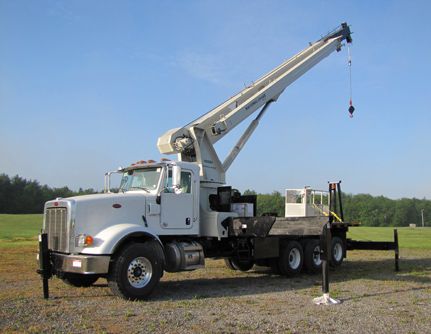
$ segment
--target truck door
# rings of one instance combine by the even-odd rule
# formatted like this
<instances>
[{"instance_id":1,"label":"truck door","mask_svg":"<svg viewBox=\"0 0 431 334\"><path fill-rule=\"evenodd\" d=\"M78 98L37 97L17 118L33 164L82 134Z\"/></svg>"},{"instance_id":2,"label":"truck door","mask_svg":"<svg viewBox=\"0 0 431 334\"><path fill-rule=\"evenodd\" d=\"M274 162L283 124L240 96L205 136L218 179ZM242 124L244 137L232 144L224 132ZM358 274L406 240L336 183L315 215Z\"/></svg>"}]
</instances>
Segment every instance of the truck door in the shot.
<instances>
[{"instance_id":1,"label":"truck door","mask_svg":"<svg viewBox=\"0 0 431 334\"><path fill-rule=\"evenodd\" d=\"M193 181L192 172L188 170L181 170L181 180L180 187L177 192L165 192L161 193L161 227L167 229L187 229L192 228L195 218L195 211L193 198L196 185ZM167 182L168 182L167 190L172 187L172 175L170 171Z\"/></svg>"}]
</instances>

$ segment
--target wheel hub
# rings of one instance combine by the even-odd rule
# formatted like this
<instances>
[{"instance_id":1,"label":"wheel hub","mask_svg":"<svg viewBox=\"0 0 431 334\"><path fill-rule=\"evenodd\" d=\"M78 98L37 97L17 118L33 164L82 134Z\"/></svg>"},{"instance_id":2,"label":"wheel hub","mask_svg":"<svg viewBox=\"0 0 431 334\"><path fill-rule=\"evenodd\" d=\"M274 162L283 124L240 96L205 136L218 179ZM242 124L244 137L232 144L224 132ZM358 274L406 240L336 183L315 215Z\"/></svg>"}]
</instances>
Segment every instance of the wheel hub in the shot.
<instances>
[{"instance_id":1,"label":"wheel hub","mask_svg":"<svg viewBox=\"0 0 431 334\"><path fill-rule=\"evenodd\" d=\"M322 261L321 262L320 253L320 246L316 246L313 251L313 261L316 266L320 266Z\"/></svg>"},{"instance_id":2,"label":"wheel hub","mask_svg":"<svg viewBox=\"0 0 431 334\"><path fill-rule=\"evenodd\" d=\"M143 257L138 257L131 261L128 266L127 275L128 281L132 287L137 288L142 288L146 286L150 282L152 275L152 267L151 263L147 258Z\"/></svg>"},{"instance_id":3,"label":"wheel hub","mask_svg":"<svg viewBox=\"0 0 431 334\"><path fill-rule=\"evenodd\" d=\"M301 260L301 258L299 250L295 248L292 248L289 254L289 264L292 269L296 269L299 267Z\"/></svg>"},{"instance_id":4,"label":"wheel hub","mask_svg":"<svg viewBox=\"0 0 431 334\"><path fill-rule=\"evenodd\" d=\"M135 277L139 277L141 276L143 272L141 268L140 267L136 267L135 269L134 267L133 274Z\"/></svg>"},{"instance_id":5,"label":"wheel hub","mask_svg":"<svg viewBox=\"0 0 431 334\"><path fill-rule=\"evenodd\" d=\"M334 255L333 253L334 258L336 261L340 261L342 257L342 246L338 243L336 244L335 245L333 251Z\"/></svg>"}]
</instances>

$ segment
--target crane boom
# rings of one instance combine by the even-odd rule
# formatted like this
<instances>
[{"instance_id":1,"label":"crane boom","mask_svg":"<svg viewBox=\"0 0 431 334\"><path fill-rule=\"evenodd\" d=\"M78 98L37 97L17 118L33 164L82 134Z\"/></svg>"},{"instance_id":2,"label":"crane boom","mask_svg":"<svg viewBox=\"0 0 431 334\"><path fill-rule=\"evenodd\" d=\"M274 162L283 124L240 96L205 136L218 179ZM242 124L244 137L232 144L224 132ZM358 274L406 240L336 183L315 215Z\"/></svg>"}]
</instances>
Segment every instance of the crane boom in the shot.
<instances>
[{"instance_id":1,"label":"crane boom","mask_svg":"<svg viewBox=\"0 0 431 334\"><path fill-rule=\"evenodd\" d=\"M350 29L347 23L342 23L339 28L318 40L271 71L255 82L210 111L183 127L170 130L160 137L157 144L160 152L166 154L177 154L180 161L197 162L201 168L201 182L225 183L225 173L257 126L260 119L270 103L276 101L286 88L314 66L334 51L340 51L343 39L348 43L352 42ZM261 107L262 109L258 116L252 122L223 163L219 159L213 145Z\"/></svg>"}]
</instances>

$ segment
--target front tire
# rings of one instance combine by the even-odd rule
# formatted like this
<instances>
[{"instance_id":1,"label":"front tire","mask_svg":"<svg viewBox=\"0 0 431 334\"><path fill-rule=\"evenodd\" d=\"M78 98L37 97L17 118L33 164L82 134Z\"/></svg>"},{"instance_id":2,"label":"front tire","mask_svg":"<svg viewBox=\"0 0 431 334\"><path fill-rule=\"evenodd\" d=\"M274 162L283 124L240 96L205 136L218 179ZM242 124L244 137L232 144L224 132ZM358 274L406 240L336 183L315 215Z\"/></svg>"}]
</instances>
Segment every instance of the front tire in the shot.
<instances>
[{"instance_id":1,"label":"front tire","mask_svg":"<svg viewBox=\"0 0 431 334\"><path fill-rule=\"evenodd\" d=\"M109 286L114 294L125 299L132 300L139 300L144 299L150 295L158 283L163 273L164 254L162 249L157 241L152 240L144 243L133 243L125 247L116 257L110 268L108 279Z\"/></svg>"}]
</instances>

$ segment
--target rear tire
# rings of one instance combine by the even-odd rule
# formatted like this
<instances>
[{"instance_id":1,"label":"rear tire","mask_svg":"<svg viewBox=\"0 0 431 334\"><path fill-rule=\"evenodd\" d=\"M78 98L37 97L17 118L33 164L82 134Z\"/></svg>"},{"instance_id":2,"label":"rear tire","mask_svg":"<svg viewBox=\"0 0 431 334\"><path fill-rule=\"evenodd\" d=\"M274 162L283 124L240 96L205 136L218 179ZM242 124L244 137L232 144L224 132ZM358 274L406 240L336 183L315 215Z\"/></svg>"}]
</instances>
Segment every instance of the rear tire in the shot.
<instances>
[{"instance_id":1,"label":"rear tire","mask_svg":"<svg viewBox=\"0 0 431 334\"><path fill-rule=\"evenodd\" d=\"M64 283L65 283L71 286L78 287L89 287L95 283L98 280L99 276L97 275L92 274L88 275L73 273L67 273L62 279Z\"/></svg>"},{"instance_id":2,"label":"rear tire","mask_svg":"<svg viewBox=\"0 0 431 334\"><path fill-rule=\"evenodd\" d=\"M273 274L278 275L280 275L281 274L279 264L279 259L277 258L273 258L269 260L270 267Z\"/></svg>"},{"instance_id":3,"label":"rear tire","mask_svg":"<svg viewBox=\"0 0 431 334\"><path fill-rule=\"evenodd\" d=\"M317 273L322 270L322 262L320 258L320 240L312 239L306 242L304 254L304 267L307 272L311 274L313 274Z\"/></svg>"},{"instance_id":4,"label":"rear tire","mask_svg":"<svg viewBox=\"0 0 431 334\"><path fill-rule=\"evenodd\" d=\"M229 258L225 258L224 261L227 268L231 270L237 270L233 265L231 259Z\"/></svg>"},{"instance_id":5,"label":"rear tire","mask_svg":"<svg viewBox=\"0 0 431 334\"><path fill-rule=\"evenodd\" d=\"M343 261L345 252L343 240L339 237L335 235L332 239L331 244L331 263L330 261L331 266L336 267L341 265Z\"/></svg>"},{"instance_id":6,"label":"rear tire","mask_svg":"<svg viewBox=\"0 0 431 334\"><path fill-rule=\"evenodd\" d=\"M225 261L226 266L230 269L233 270L237 270L245 272L253 268L254 264L254 262L250 260L241 260L241 261L235 258L226 258Z\"/></svg>"},{"instance_id":7,"label":"rear tire","mask_svg":"<svg viewBox=\"0 0 431 334\"><path fill-rule=\"evenodd\" d=\"M303 251L302 247L300 243L294 240L288 242L284 248L282 249L281 256L279 260L279 268L282 275L288 276L292 276L296 275L300 273L302 268L304 255L303 256Z\"/></svg>"},{"instance_id":8,"label":"rear tire","mask_svg":"<svg viewBox=\"0 0 431 334\"><path fill-rule=\"evenodd\" d=\"M114 294L125 299L132 300L139 300L144 299L150 295L158 283L163 273L164 257L163 251L160 245L157 241L152 240L144 243L132 243L121 250L112 263L108 277L108 284Z\"/></svg>"}]
</instances>

